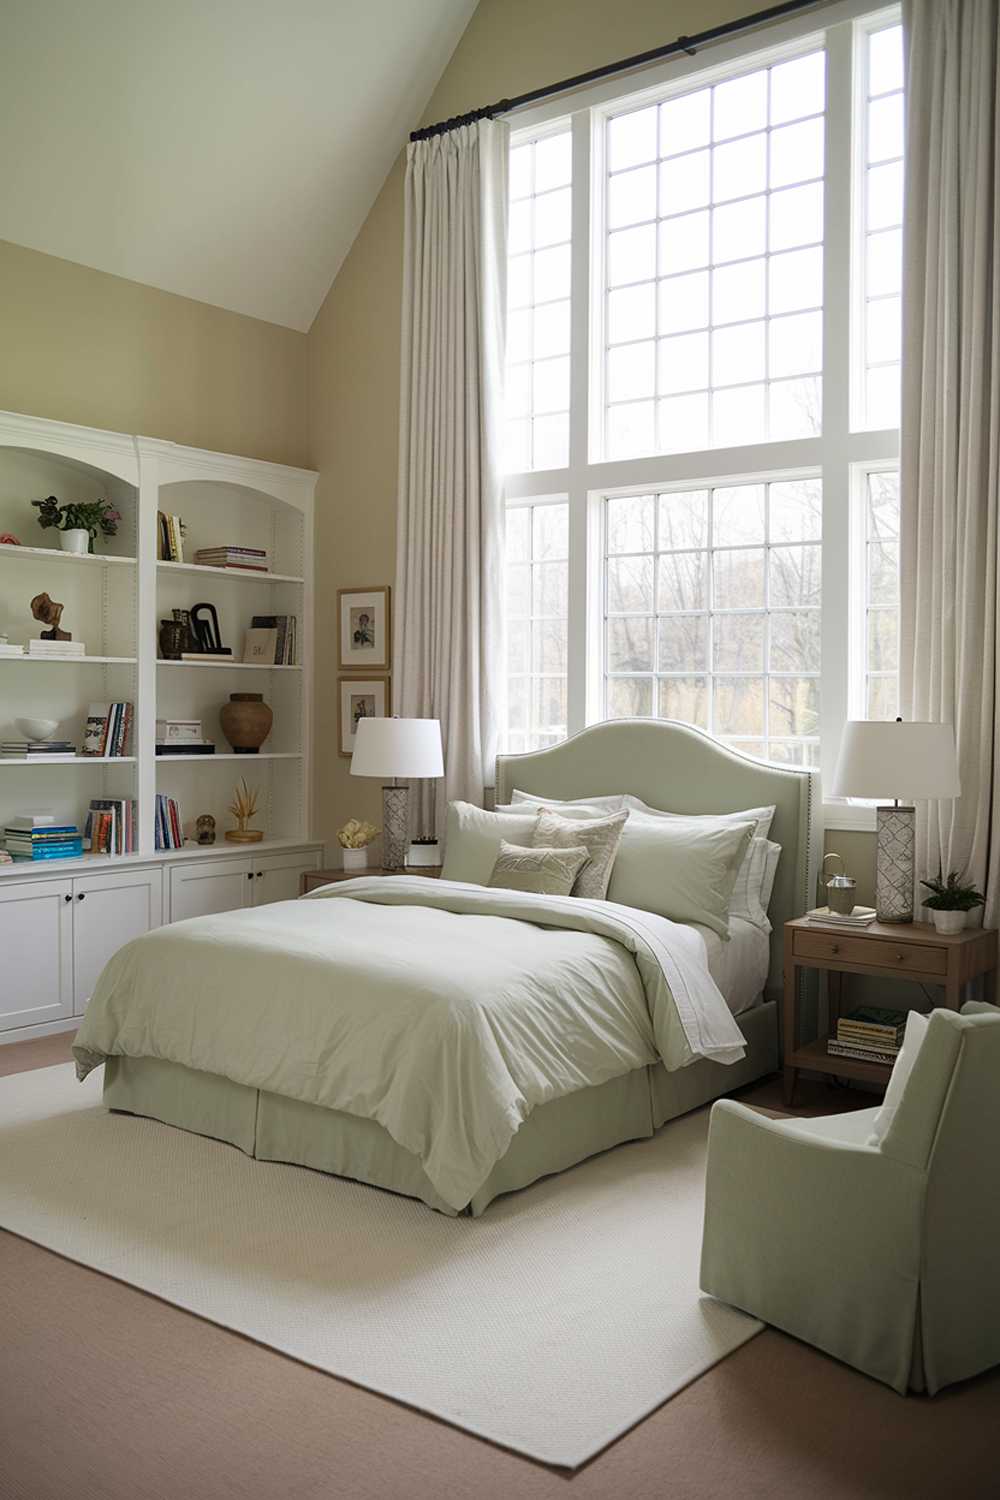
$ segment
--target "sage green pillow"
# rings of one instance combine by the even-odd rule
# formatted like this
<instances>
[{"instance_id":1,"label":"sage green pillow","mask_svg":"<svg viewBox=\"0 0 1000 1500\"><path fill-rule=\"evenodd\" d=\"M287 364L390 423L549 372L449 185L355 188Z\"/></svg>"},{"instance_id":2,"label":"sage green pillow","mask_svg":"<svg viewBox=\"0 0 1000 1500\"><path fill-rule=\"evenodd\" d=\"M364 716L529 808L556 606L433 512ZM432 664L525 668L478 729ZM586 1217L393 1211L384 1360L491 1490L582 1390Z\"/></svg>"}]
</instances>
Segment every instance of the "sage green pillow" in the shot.
<instances>
[{"instance_id":1,"label":"sage green pillow","mask_svg":"<svg viewBox=\"0 0 1000 1500\"><path fill-rule=\"evenodd\" d=\"M556 896L569 896L580 871L590 858L586 847L567 848L523 847L502 842L488 885L494 888L503 888Z\"/></svg>"},{"instance_id":2,"label":"sage green pillow","mask_svg":"<svg viewBox=\"0 0 1000 1500\"><path fill-rule=\"evenodd\" d=\"M533 845L563 849L583 846L588 852L590 860L581 868L571 892L574 897L601 900L605 899L615 857L630 813L626 810L602 818L583 821L566 818L544 806L538 817L532 840Z\"/></svg>"},{"instance_id":3,"label":"sage green pillow","mask_svg":"<svg viewBox=\"0 0 1000 1500\"><path fill-rule=\"evenodd\" d=\"M729 938L729 905L736 877L757 825L754 821L736 823L704 817L655 817L632 811L625 827L613 866L607 896L610 901L652 912L680 923L693 923L707 926L724 938Z\"/></svg>"},{"instance_id":4,"label":"sage green pillow","mask_svg":"<svg viewBox=\"0 0 1000 1500\"><path fill-rule=\"evenodd\" d=\"M447 815L445 851L442 879L484 885L488 884L503 838L512 844L531 845L539 809L534 806L526 807L523 812L501 812L483 809L462 801L449 803Z\"/></svg>"}]
</instances>

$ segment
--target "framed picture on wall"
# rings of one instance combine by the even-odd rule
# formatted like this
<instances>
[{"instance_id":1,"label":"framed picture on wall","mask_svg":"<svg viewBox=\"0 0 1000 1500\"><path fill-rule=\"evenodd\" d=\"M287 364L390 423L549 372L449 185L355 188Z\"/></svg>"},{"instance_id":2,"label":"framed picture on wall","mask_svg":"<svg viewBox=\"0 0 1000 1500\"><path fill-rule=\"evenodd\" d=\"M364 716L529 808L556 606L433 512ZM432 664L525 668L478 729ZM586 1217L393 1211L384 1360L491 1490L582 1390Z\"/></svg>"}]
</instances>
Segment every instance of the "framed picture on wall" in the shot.
<instances>
[{"instance_id":1,"label":"framed picture on wall","mask_svg":"<svg viewBox=\"0 0 1000 1500\"><path fill-rule=\"evenodd\" d=\"M338 589L338 632L339 666L341 671L389 672L390 666L391 646L390 587L385 586L367 589Z\"/></svg>"},{"instance_id":2,"label":"framed picture on wall","mask_svg":"<svg viewBox=\"0 0 1000 1500\"><path fill-rule=\"evenodd\" d=\"M338 727L340 756L350 757L353 753L357 724L363 717L388 717L391 711L389 677L380 677L365 679L341 676L338 680L339 696Z\"/></svg>"}]
</instances>

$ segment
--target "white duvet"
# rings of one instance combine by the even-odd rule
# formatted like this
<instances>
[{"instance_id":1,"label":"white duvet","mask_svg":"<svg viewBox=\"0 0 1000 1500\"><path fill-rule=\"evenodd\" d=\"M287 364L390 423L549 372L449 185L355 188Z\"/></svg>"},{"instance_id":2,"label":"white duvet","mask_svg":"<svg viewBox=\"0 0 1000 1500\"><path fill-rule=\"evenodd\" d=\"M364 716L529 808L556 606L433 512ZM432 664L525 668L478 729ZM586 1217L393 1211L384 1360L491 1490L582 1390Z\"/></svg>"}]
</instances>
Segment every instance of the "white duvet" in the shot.
<instances>
[{"instance_id":1,"label":"white duvet","mask_svg":"<svg viewBox=\"0 0 1000 1500\"><path fill-rule=\"evenodd\" d=\"M674 1070L702 1056L726 1064L744 1056L744 1039L706 966L704 945L696 932L660 917L610 903L536 895L412 877L362 879L322 888L303 900L181 922L150 932L119 951L103 971L73 1048L81 1078L108 1056L158 1057L252 1086L378 1121L396 1142L419 1158L430 1181L450 1207L463 1209L505 1153L522 1122L538 1105L657 1061Z\"/></svg>"}]
</instances>

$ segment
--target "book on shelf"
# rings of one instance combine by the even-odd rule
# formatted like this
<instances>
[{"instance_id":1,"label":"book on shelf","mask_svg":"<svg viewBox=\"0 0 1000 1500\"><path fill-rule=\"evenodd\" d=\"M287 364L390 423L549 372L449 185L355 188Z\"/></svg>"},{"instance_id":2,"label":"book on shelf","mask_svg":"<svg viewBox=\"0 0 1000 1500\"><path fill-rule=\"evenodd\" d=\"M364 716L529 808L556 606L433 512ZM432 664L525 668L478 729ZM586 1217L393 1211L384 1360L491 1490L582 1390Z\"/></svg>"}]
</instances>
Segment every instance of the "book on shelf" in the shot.
<instances>
[{"instance_id":1,"label":"book on shelf","mask_svg":"<svg viewBox=\"0 0 1000 1500\"><path fill-rule=\"evenodd\" d=\"M6 642L0 642L0 658L15 658L24 656L24 646L13 644Z\"/></svg>"},{"instance_id":2,"label":"book on shelf","mask_svg":"<svg viewBox=\"0 0 1000 1500\"><path fill-rule=\"evenodd\" d=\"M276 628L252 627L245 631L242 661L246 664L272 665L277 663L280 659L277 652L278 644L278 632Z\"/></svg>"},{"instance_id":3,"label":"book on shelf","mask_svg":"<svg viewBox=\"0 0 1000 1500\"><path fill-rule=\"evenodd\" d=\"M849 928L866 928L876 921L876 912L874 908L856 906L850 915L844 915L834 912L828 907L820 907L807 912L807 919L813 924Z\"/></svg>"},{"instance_id":4,"label":"book on shelf","mask_svg":"<svg viewBox=\"0 0 1000 1500\"><path fill-rule=\"evenodd\" d=\"M163 512L157 511L157 532L158 544L157 555L159 560L180 563L184 562L183 549L183 524L180 517Z\"/></svg>"},{"instance_id":5,"label":"book on shelf","mask_svg":"<svg viewBox=\"0 0 1000 1500\"><path fill-rule=\"evenodd\" d=\"M156 794L155 805L155 850L169 850L182 848L184 842L181 817L177 801L164 794Z\"/></svg>"},{"instance_id":6,"label":"book on shelf","mask_svg":"<svg viewBox=\"0 0 1000 1500\"><path fill-rule=\"evenodd\" d=\"M231 664L234 659L231 647L213 651L186 651L181 653L180 660L187 662L202 662L225 663Z\"/></svg>"},{"instance_id":7,"label":"book on shelf","mask_svg":"<svg viewBox=\"0 0 1000 1500\"><path fill-rule=\"evenodd\" d=\"M906 1027L907 1013L896 1009L867 1006L862 1006L837 1019L837 1040L841 1042L898 1049L902 1042Z\"/></svg>"},{"instance_id":8,"label":"book on shelf","mask_svg":"<svg viewBox=\"0 0 1000 1500\"><path fill-rule=\"evenodd\" d=\"M0 758L35 760L76 760L76 749L72 742L64 741L0 741Z\"/></svg>"},{"instance_id":9,"label":"book on shelf","mask_svg":"<svg viewBox=\"0 0 1000 1500\"><path fill-rule=\"evenodd\" d=\"M8 820L7 827L20 831L21 830L52 826L57 821L54 812L49 809L29 809L22 813L14 816Z\"/></svg>"},{"instance_id":10,"label":"book on shelf","mask_svg":"<svg viewBox=\"0 0 1000 1500\"><path fill-rule=\"evenodd\" d=\"M276 638L273 657L273 665L296 665L296 647L297 621L294 615L254 615L251 620L251 626L247 634L248 638L257 631L276 631ZM245 661L250 659L245 648L244 655Z\"/></svg>"},{"instance_id":11,"label":"book on shelf","mask_svg":"<svg viewBox=\"0 0 1000 1500\"><path fill-rule=\"evenodd\" d=\"M82 752L83 756L118 758L126 756L133 715L133 705L129 702L116 701L108 703L91 703L88 707Z\"/></svg>"},{"instance_id":12,"label":"book on shelf","mask_svg":"<svg viewBox=\"0 0 1000 1500\"><path fill-rule=\"evenodd\" d=\"M877 1049L857 1047L830 1037L827 1043L827 1049L828 1055L848 1058L853 1060L887 1064L894 1063L898 1054L898 1049Z\"/></svg>"},{"instance_id":13,"label":"book on shelf","mask_svg":"<svg viewBox=\"0 0 1000 1500\"><path fill-rule=\"evenodd\" d=\"M136 853L136 802L130 798L96 798L91 800L83 835L84 844L94 853L106 854L111 856Z\"/></svg>"},{"instance_id":14,"label":"book on shelf","mask_svg":"<svg viewBox=\"0 0 1000 1500\"><path fill-rule=\"evenodd\" d=\"M202 739L195 741L157 741L155 745L155 754L159 756L194 756L213 755L216 751L216 746L214 742Z\"/></svg>"},{"instance_id":15,"label":"book on shelf","mask_svg":"<svg viewBox=\"0 0 1000 1500\"><path fill-rule=\"evenodd\" d=\"M197 550L194 560L197 564L210 567L240 569L248 571L270 572L270 561L268 552L264 549L249 548L233 546L210 547Z\"/></svg>"},{"instance_id":16,"label":"book on shelf","mask_svg":"<svg viewBox=\"0 0 1000 1500\"><path fill-rule=\"evenodd\" d=\"M0 849L0 865L8 865L14 863L12 855L5 849Z\"/></svg>"},{"instance_id":17,"label":"book on shelf","mask_svg":"<svg viewBox=\"0 0 1000 1500\"><path fill-rule=\"evenodd\" d=\"M81 836L76 824L44 825L27 828L13 826L19 819L8 822L4 836L7 851L16 862L33 861L80 856L83 851Z\"/></svg>"},{"instance_id":18,"label":"book on shelf","mask_svg":"<svg viewBox=\"0 0 1000 1500\"><path fill-rule=\"evenodd\" d=\"M86 655L86 642L71 640L45 640L38 638L33 638L27 642L27 655L35 657L68 656L77 657Z\"/></svg>"}]
</instances>

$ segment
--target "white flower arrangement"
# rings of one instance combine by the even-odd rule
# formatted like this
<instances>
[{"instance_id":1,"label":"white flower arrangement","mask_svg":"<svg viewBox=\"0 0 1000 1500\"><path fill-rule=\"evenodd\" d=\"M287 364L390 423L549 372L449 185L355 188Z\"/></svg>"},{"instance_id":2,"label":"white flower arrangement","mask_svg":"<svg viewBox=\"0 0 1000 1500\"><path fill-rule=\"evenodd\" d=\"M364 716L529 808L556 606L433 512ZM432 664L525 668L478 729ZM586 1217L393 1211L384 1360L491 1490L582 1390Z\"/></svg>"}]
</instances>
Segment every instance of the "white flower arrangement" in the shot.
<instances>
[{"instance_id":1,"label":"white flower arrangement","mask_svg":"<svg viewBox=\"0 0 1000 1500\"><path fill-rule=\"evenodd\" d=\"M362 849L368 846L379 834L381 830L369 822L356 820L352 818L339 830L337 835L340 845L345 849Z\"/></svg>"}]
</instances>

